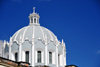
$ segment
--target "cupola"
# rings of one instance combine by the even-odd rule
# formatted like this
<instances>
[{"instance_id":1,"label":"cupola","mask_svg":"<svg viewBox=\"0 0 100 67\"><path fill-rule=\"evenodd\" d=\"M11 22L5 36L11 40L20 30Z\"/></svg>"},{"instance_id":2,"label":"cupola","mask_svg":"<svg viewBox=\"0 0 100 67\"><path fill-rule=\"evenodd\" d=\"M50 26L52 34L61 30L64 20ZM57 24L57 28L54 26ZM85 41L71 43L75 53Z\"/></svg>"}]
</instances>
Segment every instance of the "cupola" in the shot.
<instances>
[{"instance_id":1,"label":"cupola","mask_svg":"<svg viewBox=\"0 0 100 67\"><path fill-rule=\"evenodd\" d=\"M35 11L35 7L33 7L33 12L34 13L30 14L29 18L30 20L30 25L40 25L39 22L39 17L40 19L39 13L38 15Z\"/></svg>"}]
</instances>

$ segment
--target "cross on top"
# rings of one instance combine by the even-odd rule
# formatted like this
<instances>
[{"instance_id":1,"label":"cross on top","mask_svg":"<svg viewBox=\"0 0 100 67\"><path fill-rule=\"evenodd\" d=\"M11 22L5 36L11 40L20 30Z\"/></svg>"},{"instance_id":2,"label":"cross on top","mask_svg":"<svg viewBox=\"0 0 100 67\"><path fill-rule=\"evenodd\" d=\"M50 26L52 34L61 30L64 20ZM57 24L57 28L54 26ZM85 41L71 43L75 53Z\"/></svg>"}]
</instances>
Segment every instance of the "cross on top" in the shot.
<instances>
[{"instance_id":1,"label":"cross on top","mask_svg":"<svg viewBox=\"0 0 100 67\"><path fill-rule=\"evenodd\" d=\"M33 11L35 14L35 7L33 7Z\"/></svg>"}]
</instances>

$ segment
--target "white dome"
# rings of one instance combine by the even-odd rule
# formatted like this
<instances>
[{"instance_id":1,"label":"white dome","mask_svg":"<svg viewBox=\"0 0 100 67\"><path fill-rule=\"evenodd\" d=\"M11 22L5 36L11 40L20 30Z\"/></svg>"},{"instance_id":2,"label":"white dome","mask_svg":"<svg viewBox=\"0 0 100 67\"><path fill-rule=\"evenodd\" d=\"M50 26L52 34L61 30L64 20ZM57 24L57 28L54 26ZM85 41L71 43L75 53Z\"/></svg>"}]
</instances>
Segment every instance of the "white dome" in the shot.
<instances>
[{"instance_id":1,"label":"white dome","mask_svg":"<svg viewBox=\"0 0 100 67\"><path fill-rule=\"evenodd\" d=\"M45 41L47 38L47 42L48 44L51 40L52 41L56 42L57 38L51 31L46 28L43 27L39 25L35 25L33 24L22 28L15 33L12 37L12 41L21 42L19 41L24 42L26 40L32 41L32 38L37 39L41 39L39 40Z\"/></svg>"},{"instance_id":2,"label":"white dome","mask_svg":"<svg viewBox=\"0 0 100 67\"><path fill-rule=\"evenodd\" d=\"M10 38L9 49L9 59L13 60L14 61L19 61L31 63L29 64L34 67L35 66L41 66L41 65L43 66L44 65L52 67L64 67L66 64L66 51L65 44L62 39L62 43L58 41L57 37L49 30L48 29L41 26L40 26L39 22L39 18L40 16L34 11L31 15L30 13L29 19L30 17L30 23L29 25L24 27L19 30ZM59 65L58 63L59 61Z\"/></svg>"}]
</instances>

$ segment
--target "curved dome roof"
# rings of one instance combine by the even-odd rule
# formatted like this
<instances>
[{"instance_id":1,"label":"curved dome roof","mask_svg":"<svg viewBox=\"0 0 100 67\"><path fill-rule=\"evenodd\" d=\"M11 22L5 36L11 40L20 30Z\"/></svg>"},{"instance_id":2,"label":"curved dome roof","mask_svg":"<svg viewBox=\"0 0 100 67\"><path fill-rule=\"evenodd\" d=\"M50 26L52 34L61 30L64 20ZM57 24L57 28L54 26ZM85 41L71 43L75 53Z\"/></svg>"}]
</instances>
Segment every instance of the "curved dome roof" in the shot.
<instances>
[{"instance_id":1,"label":"curved dome roof","mask_svg":"<svg viewBox=\"0 0 100 67\"><path fill-rule=\"evenodd\" d=\"M47 42L54 41L58 40L57 39L57 38L51 31L46 28L43 27L39 25L30 25L25 27L24 27L17 31L12 37L12 41L15 41L20 42L21 39L22 41L22 42L26 40L32 41L32 38L37 39L46 40L47 38Z\"/></svg>"}]
</instances>

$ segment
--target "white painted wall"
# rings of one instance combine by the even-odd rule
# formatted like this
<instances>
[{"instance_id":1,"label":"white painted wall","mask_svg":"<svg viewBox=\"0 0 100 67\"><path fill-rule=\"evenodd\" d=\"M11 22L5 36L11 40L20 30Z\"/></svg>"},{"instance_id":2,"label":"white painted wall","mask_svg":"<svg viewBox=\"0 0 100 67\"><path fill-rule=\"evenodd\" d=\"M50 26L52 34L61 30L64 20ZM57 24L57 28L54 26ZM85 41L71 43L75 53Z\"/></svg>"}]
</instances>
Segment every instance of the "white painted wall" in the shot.
<instances>
[{"instance_id":1,"label":"white painted wall","mask_svg":"<svg viewBox=\"0 0 100 67\"><path fill-rule=\"evenodd\" d=\"M34 45L34 52L32 52L31 48L33 48L31 47L32 46L32 44L30 44L29 42L24 42L22 47L21 47L21 55L23 56L21 57L21 61L25 62L25 51L29 51L29 61L32 64L32 54L31 53L35 53L33 54L34 56L33 58L34 58L34 65L33 66L39 64L37 63L37 51L41 51L41 54L43 54L41 55L42 56L42 62L41 65L44 65L46 64L52 67L53 66L59 67L60 65L62 67L66 65L66 57L62 55L65 55L65 54L63 54L64 52L63 49L61 45L60 46L55 46L55 45L53 45L53 43L50 44L48 45L47 43L47 46L45 46L45 44L42 44L42 42L39 42L39 44L36 44L34 43L35 45ZM52 52L52 64L49 64L49 52ZM17 49L14 51L14 49L13 49L12 53L13 52L11 56L12 56L12 60L15 60L14 52L16 52L18 50ZM60 61L59 60L60 64L58 64L58 54L60 53ZM16 46L14 46L14 43L13 46L14 48L16 48ZM24 45L24 43L27 43ZM41 44L43 45L41 46ZM48 52L46 53L46 51ZM46 60L47 62L45 62ZM28 48L27 45L28 45ZM45 48L47 48L45 49ZM19 56L21 56L19 55ZM16 44L15 44L16 45Z\"/></svg>"}]
</instances>

